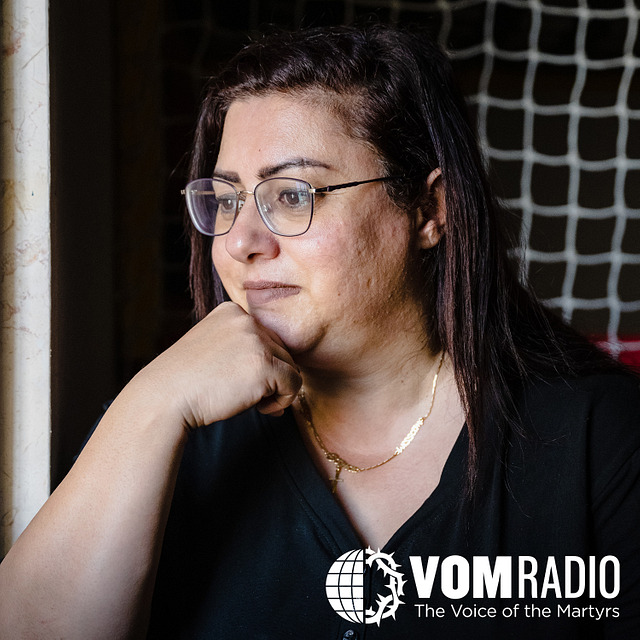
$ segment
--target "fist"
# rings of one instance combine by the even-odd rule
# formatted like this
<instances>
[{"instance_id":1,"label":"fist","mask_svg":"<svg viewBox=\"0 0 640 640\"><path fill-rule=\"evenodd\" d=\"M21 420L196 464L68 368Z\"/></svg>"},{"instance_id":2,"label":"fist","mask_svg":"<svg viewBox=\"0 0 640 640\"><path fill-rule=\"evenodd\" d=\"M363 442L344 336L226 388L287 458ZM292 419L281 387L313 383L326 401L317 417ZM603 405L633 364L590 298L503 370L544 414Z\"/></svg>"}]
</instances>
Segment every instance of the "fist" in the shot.
<instances>
[{"instance_id":1,"label":"fist","mask_svg":"<svg viewBox=\"0 0 640 640\"><path fill-rule=\"evenodd\" d=\"M299 369L277 335L262 325L235 303L226 302L216 308L172 346L141 371L132 382L138 387L139 392L153 394L155 402L164 403L168 412L174 412L183 425L193 428L231 417L253 406L265 414L279 415L294 401L302 383Z\"/></svg>"}]
</instances>

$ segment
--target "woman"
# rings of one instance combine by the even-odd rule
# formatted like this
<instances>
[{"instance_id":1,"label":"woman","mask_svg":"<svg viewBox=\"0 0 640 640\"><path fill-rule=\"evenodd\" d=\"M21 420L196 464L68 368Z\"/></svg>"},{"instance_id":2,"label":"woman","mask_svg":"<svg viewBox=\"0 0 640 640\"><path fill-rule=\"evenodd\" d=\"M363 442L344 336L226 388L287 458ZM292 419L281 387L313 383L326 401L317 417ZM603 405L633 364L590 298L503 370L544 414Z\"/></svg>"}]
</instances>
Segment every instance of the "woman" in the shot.
<instances>
[{"instance_id":1,"label":"woman","mask_svg":"<svg viewBox=\"0 0 640 640\"><path fill-rule=\"evenodd\" d=\"M192 285L200 323L132 380L109 408L71 471L2 564L2 632L9 637L139 637L215 637L280 638L557 637L631 637L638 627L638 383L546 312L518 282L506 256L499 216L445 56L421 37L385 26L283 33L248 46L212 83L200 115L186 195L192 221Z\"/></svg>"}]
</instances>

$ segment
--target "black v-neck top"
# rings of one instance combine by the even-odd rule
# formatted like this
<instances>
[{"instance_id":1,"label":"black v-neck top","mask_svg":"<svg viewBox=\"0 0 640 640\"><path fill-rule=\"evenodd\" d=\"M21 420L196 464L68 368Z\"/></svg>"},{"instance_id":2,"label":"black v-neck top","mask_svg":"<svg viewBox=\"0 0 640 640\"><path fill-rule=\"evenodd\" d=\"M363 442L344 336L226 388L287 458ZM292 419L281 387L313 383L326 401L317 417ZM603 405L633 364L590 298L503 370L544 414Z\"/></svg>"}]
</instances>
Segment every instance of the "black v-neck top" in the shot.
<instances>
[{"instance_id":1,"label":"black v-neck top","mask_svg":"<svg viewBox=\"0 0 640 640\"><path fill-rule=\"evenodd\" d=\"M338 558L362 547L353 527L311 460L290 411L280 418L265 417L253 410L192 433L182 463L165 538L152 609L149 638L213 638L335 640L463 639L640 638L640 393L637 379L618 375L601 375L570 381L540 382L521 395L520 408L527 437L510 434L481 490L481 502L470 512L462 499L467 457L467 434L464 428L449 455L438 487L381 550L391 556L404 584L390 588L390 577L379 564L364 572L362 590L367 607L376 612L393 591L403 604L378 623L354 622L338 615L331 606L325 586ZM473 597L473 580L486 555L492 568L496 558L505 556L511 568L512 593L496 591L495 597ZM353 594L353 564L345 563L333 593L348 600ZM439 558L431 594L418 593L416 582L424 582L430 556ZM605 560L602 577L597 567L605 556L615 556L620 566L620 594L603 598L597 585L603 577L606 596L616 590L615 561ZM584 595L570 598L579 588L580 559L585 567ZM518 591L522 575L538 562L534 581L523 579L523 593ZM572 583L565 585L565 562L574 569ZM470 566L469 593L465 595L464 565ZM595 597L589 597L590 576L595 576ZM422 580L415 580L414 568L422 571Z\"/></svg>"}]
</instances>

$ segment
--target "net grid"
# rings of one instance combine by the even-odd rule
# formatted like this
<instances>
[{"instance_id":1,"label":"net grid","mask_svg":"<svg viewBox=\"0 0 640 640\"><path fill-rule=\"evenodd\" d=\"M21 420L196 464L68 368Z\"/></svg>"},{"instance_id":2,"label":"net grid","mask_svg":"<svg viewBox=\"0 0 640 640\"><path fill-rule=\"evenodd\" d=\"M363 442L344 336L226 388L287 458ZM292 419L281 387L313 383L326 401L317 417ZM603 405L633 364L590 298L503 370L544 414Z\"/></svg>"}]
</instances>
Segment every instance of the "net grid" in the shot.
<instances>
[{"instance_id":1,"label":"net grid","mask_svg":"<svg viewBox=\"0 0 640 640\"><path fill-rule=\"evenodd\" d=\"M522 256L531 273L542 265L556 265L564 269L560 293L546 299L547 304L559 310L570 323L578 310L609 312L605 335L598 336L613 354L624 357L640 351L640 333L622 327L623 314L639 314L640 296L632 280L640 281L640 248L633 220L640 220L640 210L635 192L626 197L625 192L640 181L640 158L628 155L630 127L640 127L640 109L630 106L640 102L636 94L640 85L640 61L637 52L639 9L629 0L618 8L595 8L582 0L569 7L535 0L463 0L448 2L443 0L430 4L428 10L442 13L438 39L447 47L457 13L475 7L484 9L481 42L449 51L456 63L481 58L482 64L476 91L466 96L475 109L479 140L489 163L517 163L521 164L518 197L503 197L504 205L521 214ZM585 158L580 146L581 125L593 118L597 125L613 118L617 126L610 156L602 159ZM522 143L519 148L499 148L488 133L492 108L522 114ZM536 97L536 82L543 64L545 73L560 69L565 75L570 69L574 75L568 101L563 104L545 104ZM571 18L575 23L574 53L551 53L540 48L543 23L547 18L555 20ZM538 120L549 117L567 117L566 151L557 155L536 150L534 133ZM606 106L582 105L588 73L610 71L620 74L614 103ZM520 13L518 26L527 31L526 46L516 50L499 47L494 32L497 11L506 8ZM563 248L555 250L542 250L533 246L531 233L536 215L566 219ZM579 252L577 245L578 225L588 220L603 221L614 220L608 249L590 253ZM500 63L521 63L526 66L521 96L510 98L492 94L491 85ZM610 25L618 32L624 29L625 37L619 44L619 54L605 58L589 55L587 44L589 30L595 23L605 34ZM541 203L534 190L535 172L548 176L563 169L567 178L566 201L554 204ZM576 289L589 290L588 283L577 282L582 268L581 278L588 277L589 271L583 267L608 267L605 295L577 296ZM611 199L607 204L583 202L581 192L589 180L612 182ZM397 10L419 10L419 3L389 2ZM621 289L635 292L635 299L621 299ZM622 275L632 283L624 285Z\"/></svg>"}]
</instances>

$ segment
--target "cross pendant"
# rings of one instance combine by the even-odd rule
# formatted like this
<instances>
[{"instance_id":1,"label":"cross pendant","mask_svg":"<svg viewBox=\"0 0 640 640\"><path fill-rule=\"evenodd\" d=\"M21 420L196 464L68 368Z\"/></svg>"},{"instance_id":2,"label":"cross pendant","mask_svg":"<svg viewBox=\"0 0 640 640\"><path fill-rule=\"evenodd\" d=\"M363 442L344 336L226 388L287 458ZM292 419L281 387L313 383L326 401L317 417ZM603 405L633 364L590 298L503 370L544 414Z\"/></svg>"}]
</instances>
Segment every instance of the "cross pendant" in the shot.
<instances>
[{"instance_id":1,"label":"cross pendant","mask_svg":"<svg viewBox=\"0 0 640 640\"><path fill-rule=\"evenodd\" d=\"M337 488L338 482L342 481L339 477L341 472L343 468L343 466L337 463L334 464L336 464L336 468L334 477L332 481L331 482L331 491L333 495L337 492Z\"/></svg>"}]
</instances>

